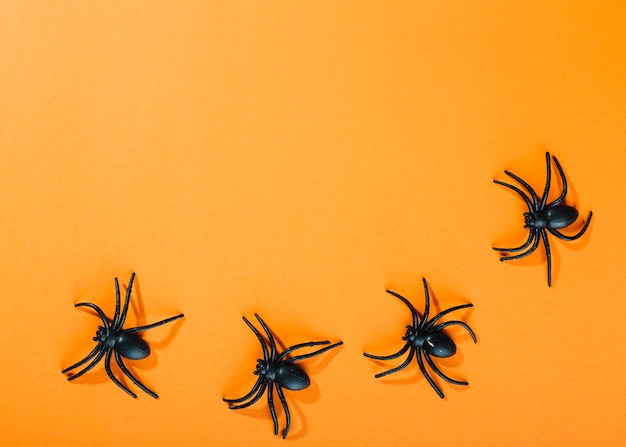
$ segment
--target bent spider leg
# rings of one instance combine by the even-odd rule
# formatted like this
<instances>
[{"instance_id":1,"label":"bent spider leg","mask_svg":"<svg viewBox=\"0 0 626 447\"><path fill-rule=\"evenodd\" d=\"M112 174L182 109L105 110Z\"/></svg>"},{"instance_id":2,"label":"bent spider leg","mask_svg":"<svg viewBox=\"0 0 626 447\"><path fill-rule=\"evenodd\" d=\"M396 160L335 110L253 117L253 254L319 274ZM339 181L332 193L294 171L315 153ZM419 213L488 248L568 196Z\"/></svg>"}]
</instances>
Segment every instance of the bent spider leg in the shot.
<instances>
[{"instance_id":1,"label":"bent spider leg","mask_svg":"<svg viewBox=\"0 0 626 447\"><path fill-rule=\"evenodd\" d=\"M525 257L531 254L538 248L540 240L539 234L540 232L535 231L533 234L535 235L533 243L531 247L526 251L522 253L516 255L508 256L502 256L500 257L500 261L506 261L518 259Z\"/></svg>"},{"instance_id":2,"label":"bent spider leg","mask_svg":"<svg viewBox=\"0 0 626 447\"><path fill-rule=\"evenodd\" d=\"M269 342L271 351L270 354L270 359L274 360L276 357L276 344L274 338L271 333L270 329L268 327L258 314L255 313L255 316L259 322L266 333L268 337Z\"/></svg>"},{"instance_id":3,"label":"bent spider leg","mask_svg":"<svg viewBox=\"0 0 626 447\"><path fill-rule=\"evenodd\" d=\"M149 389L138 380L128 369L123 362L121 357L119 353L115 351L115 358L118 365L123 373L129 378L130 378L133 383L140 388L145 392L151 396L156 399L159 398L157 394Z\"/></svg>"},{"instance_id":4,"label":"bent spider leg","mask_svg":"<svg viewBox=\"0 0 626 447\"><path fill-rule=\"evenodd\" d=\"M405 298L399 294L390 290L386 290L386 292L396 297L406 304L410 311L412 315L413 321L413 326L416 327L418 326L418 321L419 321L418 317L417 312L412 304Z\"/></svg>"},{"instance_id":5,"label":"bent spider leg","mask_svg":"<svg viewBox=\"0 0 626 447\"><path fill-rule=\"evenodd\" d=\"M528 238L526 242L520 246L519 247L509 248L492 247L493 249L494 250L504 252L514 252L521 251L525 249L533 242L533 238L537 236L536 230L532 229L531 228Z\"/></svg>"},{"instance_id":6,"label":"bent spider leg","mask_svg":"<svg viewBox=\"0 0 626 447\"><path fill-rule=\"evenodd\" d=\"M428 353L424 352L424 356L427 362L434 372L440 377L449 383L456 385L463 386L467 386L469 382L455 380L447 376L437 367L428 354Z\"/></svg>"},{"instance_id":7,"label":"bent spider leg","mask_svg":"<svg viewBox=\"0 0 626 447\"><path fill-rule=\"evenodd\" d=\"M282 405L285 415L286 423L285 428L282 433L283 440L285 439L289 431L291 422L290 412L282 389L279 385L276 385L276 390Z\"/></svg>"},{"instance_id":8,"label":"bent spider leg","mask_svg":"<svg viewBox=\"0 0 626 447\"><path fill-rule=\"evenodd\" d=\"M316 342L307 342L294 345L288 348L284 351L277 357L276 361L281 361L288 355L295 350L305 347L315 346L320 345L326 345L330 344L330 341L320 341Z\"/></svg>"},{"instance_id":9,"label":"bent spider leg","mask_svg":"<svg viewBox=\"0 0 626 447\"><path fill-rule=\"evenodd\" d=\"M415 347L411 347L409 354L404 362L400 365L389 370L379 373L374 376L376 378L380 378L390 374L392 374L406 368L411 361L415 353L416 349Z\"/></svg>"},{"instance_id":10,"label":"bent spider leg","mask_svg":"<svg viewBox=\"0 0 626 447\"><path fill-rule=\"evenodd\" d=\"M461 321L455 320L453 321L449 321L438 325L433 327L432 330L435 331L440 331L449 326L456 325L462 326L464 328L468 331L472 338L475 344L477 341L475 334L471 328L465 323Z\"/></svg>"},{"instance_id":11,"label":"bent spider leg","mask_svg":"<svg viewBox=\"0 0 626 447\"><path fill-rule=\"evenodd\" d=\"M106 352L106 350L103 344L99 344L97 347L100 351L94 360L87 366L82 370L77 373L72 375L73 376L68 377L68 382L76 379L83 375L87 372L91 370L95 365L99 363ZM81 365L85 363L85 361L82 361L77 364L63 371L65 372L76 367Z\"/></svg>"},{"instance_id":12,"label":"bent spider leg","mask_svg":"<svg viewBox=\"0 0 626 447\"><path fill-rule=\"evenodd\" d=\"M263 351L263 355L265 360L269 360L268 354L268 350L265 341L257 329L252 325L248 319L244 316L243 319L249 327L257 337L261 345Z\"/></svg>"},{"instance_id":13,"label":"bent spider leg","mask_svg":"<svg viewBox=\"0 0 626 447\"><path fill-rule=\"evenodd\" d=\"M273 394L274 382L269 382L267 397L268 395L268 405L271 415L273 421L274 429L274 435L278 435L279 426L275 409L273 401ZM278 384L277 387L278 389Z\"/></svg>"},{"instance_id":14,"label":"bent spider leg","mask_svg":"<svg viewBox=\"0 0 626 447\"><path fill-rule=\"evenodd\" d=\"M425 326L424 330L429 330L433 327L436 322L444 316L450 313L461 309L474 307L472 303L468 303L466 304L460 305L447 309L443 311L437 315Z\"/></svg>"},{"instance_id":15,"label":"bent spider leg","mask_svg":"<svg viewBox=\"0 0 626 447\"><path fill-rule=\"evenodd\" d=\"M428 322L429 313L430 305L430 299L428 287L427 283L425 278L422 278L423 282L424 291L425 299L425 304L424 313L422 317L422 320L419 326L419 329L423 329Z\"/></svg>"},{"instance_id":16,"label":"bent spider leg","mask_svg":"<svg viewBox=\"0 0 626 447\"><path fill-rule=\"evenodd\" d=\"M263 378L259 377L252 388L247 394L242 397L233 399L223 398L223 402L224 401L230 404L231 403L237 403L245 401L251 397L256 393L264 382L263 383Z\"/></svg>"},{"instance_id":17,"label":"bent spider leg","mask_svg":"<svg viewBox=\"0 0 626 447\"><path fill-rule=\"evenodd\" d=\"M105 330L108 332L110 328L110 325L108 320L106 316L102 310L96 305L92 303L86 302L81 302L76 304L75 303L75 307L88 307L96 311L100 317L103 323Z\"/></svg>"},{"instance_id":18,"label":"bent spider leg","mask_svg":"<svg viewBox=\"0 0 626 447\"><path fill-rule=\"evenodd\" d=\"M572 241L577 239L581 237L585 233L590 222L593 214L591 211L584 225L580 231L576 234L571 236L565 235L560 232L556 229L548 228L548 231L559 239L567 241Z\"/></svg>"},{"instance_id":19,"label":"bent spider leg","mask_svg":"<svg viewBox=\"0 0 626 447\"><path fill-rule=\"evenodd\" d=\"M543 210L546 205L550 187L551 181L551 165L550 156L549 152L546 152L546 183L542 197L541 203L539 208Z\"/></svg>"},{"instance_id":20,"label":"bent spider leg","mask_svg":"<svg viewBox=\"0 0 626 447\"><path fill-rule=\"evenodd\" d=\"M116 295L116 300L115 313L114 313L112 325L115 327L120 315L120 290L118 278L114 278L114 279Z\"/></svg>"},{"instance_id":21,"label":"bent spider leg","mask_svg":"<svg viewBox=\"0 0 626 447\"><path fill-rule=\"evenodd\" d=\"M181 314L162 320L158 322L143 326L132 328L130 328L123 331L126 333L131 333L145 331L168 323L179 319L184 317L184 314Z\"/></svg>"},{"instance_id":22,"label":"bent spider leg","mask_svg":"<svg viewBox=\"0 0 626 447\"><path fill-rule=\"evenodd\" d=\"M551 260L551 252L546 230L544 228L540 232L541 238L543 241L546 255L547 263L548 285L551 286L552 278L552 273L551 269L552 265Z\"/></svg>"},{"instance_id":23,"label":"bent spider leg","mask_svg":"<svg viewBox=\"0 0 626 447\"><path fill-rule=\"evenodd\" d=\"M103 344L102 343L98 343L88 355L84 358L78 362L69 367L65 368L62 372L64 374L69 371L73 369L86 363L87 362L97 354L99 350L103 348Z\"/></svg>"},{"instance_id":24,"label":"bent spider leg","mask_svg":"<svg viewBox=\"0 0 626 447\"><path fill-rule=\"evenodd\" d=\"M263 382L261 387L255 396L249 402L238 405L229 405L229 409L235 410L249 407L250 406L257 402L262 396L264 392L268 385L268 383L267 382Z\"/></svg>"},{"instance_id":25,"label":"bent spider leg","mask_svg":"<svg viewBox=\"0 0 626 447\"><path fill-rule=\"evenodd\" d=\"M118 331L122 329L128 312L128 308L132 289L133 282L135 277L135 273L132 273L129 282L126 292L125 300L123 308L119 316L117 323L114 322L113 326L114 330ZM117 277L116 280L117 283Z\"/></svg>"},{"instance_id":26,"label":"bent spider leg","mask_svg":"<svg viewBox=\"0 0 626 447\"><path fill-rule=\"evenodd\" d=\"M519 194L524 201L531 212L535 210L535 209L530 199L522 190L517 187L498 180L494 180L494 183L496 183L511 189Z\"/></svg>"},{"instance_id":27,"label":"bent spider leg","mask_svg":"<svg viewBox=\"0 0 626 447\"><path fill-rule=\"evenodd\" d=\"M534 189L524 180L518 176L506 170L503 172L513 178L521 184L527 190L528 190L531 195L532 200L534 205L535 210L536 209L539 203L539 199Z\"/></svg>"},{"instance_id":28,"label":"bent spider leg","mask_svg":"<svg viewBox=\"0 0 626 447\"><path fill-rule=\"evenodd\" d=\"M418 347L416 356L419 367L422 373L427 380L431 386L433 388L440 398L444 399L444 395L442 392L430 376L425 368L421 355L422 355L422 350Z\"/></svg>"},{"instance_id":29,"label":"bent spider leg","mask_svg":"<svg viewBox=\"0 0 626 447\"><path fill-rule=\"evenodd\" d=\"M561 166L556 157L552 157L559 172L562 183L562 191L560 195L556 200L549 204L550 207L560 204L564 199L568 191L566 178ZM549 161L549 153L547 153L547 158Z\"/></svg>"},{"instance_id":30,"label":"bent spider leg","mask_svg":"<svg viewBox=\"0 0 626 447\"><path fill-rule=\"evenodd\" d=\"M112 372L110 365L111 357L113 350L109 348L106 352L105 363L105 370L110 379L120 388L126 392L135 399L138 396L130 390L115 377Z\"/></svg>"},{"instance_id":31,"label":"bent spider leg","mask_svg":"<svg viewBox=\"0 0 626 447\"><path fill-rule=\"evenodd\" d=\"M252 388L250 392L247 393L247 394L240 398L233 399L223 398L223 402L224 401L228 403L237 403L242 402L248 399L249 398L258 390L262 383L262 379L263 378L259 377Z\"/></svg>"},{"instance_id":32,"label":"bent spider leg","mask_svg":"<svg viewBox=\"0 0 626 447\"><path fill-rule=\"evenodd\" d=\"M399 351L393 354L385 356L380 356L374 355L367 353L363 353L364 356L372 359L385 361L388 360L392 360L399 357L405 353L409 348L412 344L408 341L403 348Z\"/></svg>"},{"instance_id":33,"label":"bent spider leg","mask_svg":"<svg viewBox=\"0 0 626 447\"><path fill-rule=\"evenodd\" d=\"M314 352L301 355L292 357L283 361L286 363L293 363L302 360L310 358L314 356L316 356L343 344L343 342L341 341L325 347Z\"/></svg>"}]
</instances>

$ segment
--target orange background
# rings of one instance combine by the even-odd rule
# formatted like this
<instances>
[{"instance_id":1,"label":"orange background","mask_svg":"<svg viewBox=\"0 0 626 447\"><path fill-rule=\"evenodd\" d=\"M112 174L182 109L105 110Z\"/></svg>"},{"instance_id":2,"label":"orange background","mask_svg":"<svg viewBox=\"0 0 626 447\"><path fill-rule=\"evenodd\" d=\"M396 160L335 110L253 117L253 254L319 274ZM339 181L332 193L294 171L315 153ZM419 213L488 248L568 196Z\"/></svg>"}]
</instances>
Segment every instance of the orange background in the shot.
<instances>
[{"instance_id":1,"label":"orange background","mask_svg":"<svg viewBox=\"0 0 626 447\"><path fill-rule=\"evenodd\" d=\"M302 363L313 381L308 391L286 392L293 417L290 445L390 445L565 446L620 445L626 437L624 418L626 387L626 284L624 272L626 205L626 6L623 1L576 2L430 1L257 2L181 0L144 2L108 1L5 1L0 11L0 213L2 308L0 314L1 395L0 422L2 445L127 445L132 446L277 445L265 399L247 410L229 411L221 397L240 397L250 389L260 345L240 317L259 313L287 346L314 339L344 340L344 347ZM511 169L541 191L545 182L545 150L560 158L571 187L567 202L595 215L587 234L574 244L554 240L554 286L548 289L543 249L520 262L500 263L494 245L512 246L525 241L522 200L491 181ZM157 402L130 384L140 397L133 400L108 380L102 364L76 382L67 382L60 371L88 354L99 319L72 306L79 301L93 301L111 315L114 309L114 276L126 285L133 270L138 276L126 328L185 312L185 320L145 333L154 351L150 359L127 363L144 383L161 395ZM437 310L472 301L474 309L453 314L476 330L477 346L460 327L450 331L458 342L457 356L436 362L452 377L470 381L468 388L439 382L447 398L440 401L413 363L404 371L381 381L372 376L401 362L373 362L361 353L389 354L400 348L409 312L384 289L394 289L423 310L422 275L428 279Z\"/></svg>"}]
</instances>

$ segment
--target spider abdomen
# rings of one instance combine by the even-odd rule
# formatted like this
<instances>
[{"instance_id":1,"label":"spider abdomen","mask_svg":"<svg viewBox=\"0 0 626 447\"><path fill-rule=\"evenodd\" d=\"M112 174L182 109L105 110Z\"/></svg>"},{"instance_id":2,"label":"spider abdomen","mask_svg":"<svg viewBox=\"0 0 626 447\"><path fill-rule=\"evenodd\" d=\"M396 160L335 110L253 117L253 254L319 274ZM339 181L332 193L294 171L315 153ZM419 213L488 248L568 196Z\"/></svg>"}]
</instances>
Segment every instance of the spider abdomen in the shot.
<instances>
[{"instance_id":1,"label":"spider abdomen","mask_svg":"<svg viewBox=\"0 0 626 447\"><path fill-rule=\"evenodd\" d=\"M133 333L121 332L117 338L114 349L123 357L133 360L139 360L148 357L150 353L149 345L141 338Z\"/></svg>"},{"instance_id":2,"label":"spider abdomen","mask_svg":"<svg viewBox=\"0 0 626 447\"><path fill-rule=\"evenodd\" d=\"M304 370L296 365L290 364L281 364L277 369L275 379L276 383L282 387L287 389L296 391L306 389L310 384L310 379Z\"/></svg>"},{"instance_id":3,"label":"spider abdomen","mask_svg":"<svg viewBox=\"0 0 626 447\"><path fill-rule=\"evenodd\" d=\"M443 358L450 357L456 353L456 345L450 337L443 332L438 331L429 333L425 339L422 347L426 353L436 357Z\"/></svg>"},{"instance_id":4,"label":"spider abdomen","mask_svg":"<svg viewBox=\"0 0 626 447\"><path fill-rule=\"evenodd\" d=\"M558 229L566 228L567 227L576 221L579 213L575 208L569 206L563 205L560 205L550 208L545 211L545 215L547 224L547 228Z\"/></svg>"}]
</instances>

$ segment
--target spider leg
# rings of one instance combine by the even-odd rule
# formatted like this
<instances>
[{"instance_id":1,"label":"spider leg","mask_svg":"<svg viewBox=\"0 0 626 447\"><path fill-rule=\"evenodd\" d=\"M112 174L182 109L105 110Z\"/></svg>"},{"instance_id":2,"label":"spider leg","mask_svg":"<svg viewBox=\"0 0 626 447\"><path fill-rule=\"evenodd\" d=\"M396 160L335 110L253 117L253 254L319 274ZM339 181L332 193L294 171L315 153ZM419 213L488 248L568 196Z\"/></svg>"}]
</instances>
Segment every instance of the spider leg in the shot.
<instances>
[{"instance_id":1,"label":"spider leg","mask_svg":"<svg viewBox=\"0 0 626 447\"><path fill-rule=\"evenodd\" d=\"M522 190L517 187L498 180L494 180L494 183L496 183L506 187L518 193L520 196L524 201L528 207L531 212L535 209L531 200Z\"/></svg>"},{"instance_id":2,"label":"spider leg","mask_svg":"<svg viewBox=\"0 0 626 447\"><path fill-rule=\"evenodd\" d=\"M422 320L419 326L419 329L423 329L424 327L427 323L429 314L430 302L430 298L427 283L425 278L422 278L423 282L425 299L425 304L424 313L422 317Z\"/></svg>"},{"instance_id":3,"label":"spider leg","mask_svg":"<svg viewBox=\"0 0 626 447\"><path fill-rule=\"evenodd\" d=\"M112 355L113 349L108 349L106 353L105 362L105 370L108 376L116 385L127 393L134 398L137 398L137 395L131 391L114 376L111 370L110 364Z\"/></svg>"},{"instance_id":4,"label":"spider leg","mask_svg":"<svg viewBox=\"0 0 626 447\"><path fill-rule=\"evenodd\" d=\"M393 354L385 356L378 356L367 353L363 353L364 356L370 358L377 360L381 360L385 361L388 360L392 360L399 357L405 353L411 346L411 342L407 342L401 350Z\"/></svg>"},{"instance_id":5,"label":"spider leg","mask_svg":"<svg viewBox=\"0 0 626 447\"><path fill-rule=\"evenodd\" d=\"M119 353L115 351L115 359L121 370L128 378L130 378L133 383L140 388L145 392L157 400L158 395L149 389L144 385L135 377L132 374L127 368L123 362L121 357Z\"/></svg>"},{"instance_id":6,"label":"spider leg","mask_svg":"<svg viewBox=\"0 0 626 447\"><path fill-rule=\"evenodd\" d=\"M424 358L425 356L427 362L432 369L437 375L449 383L456 385L463 386L467 386L469 382L463 381L459 381L452 379L439 370L439 369L432 360L428 354L428 353L424 352Z\"/></svg>"},{"instance_id":7,"label":"spider leg","mask_svg":"<svg viewBox=\"0 0 626 447\"><path fill-rule=\"evenodd\" d=\"M283 361L286 363L293 363L302 360L310 358L316 356L325 352L341 345L343 345L343 341L341 341L325 347L314 352L301 355L292 357Z\"/></svg>"},{"instance_id":8,"label":"spider leg","mask_svg":"<svg viewBox=\"0 0 626 447\"><path fill-rule=\"evenodd\" d=\"M538 246L540 241L539 234L535 231L531 232L534 236L534 241L531 247L526 251L522 253L516 255L510 256L502 256L500 257L500 261L506 261L518 259L522 258L531 254L536 250Z\"/></svg>"},{"instance_id":9,"label":"spider leg","mask_svg":"<svg viewBox=\"0 0 626 447\"><path fill-rule=\"evenodd\" d=\"M580 231L576 234L571 236L565 235L555 229L548 228L548 231L556 237L562 240L568 241L572 241L577 239L581 237L585 233L593 215L591 211L584 225Z\"/></svg>"},{"instance_id":10,"label":"spider leg","mask_svg":"<svg viewBox=\"0 0 626 447\"><path fill-rule=\"evenodd\" d=\"M248 319L244 316L245 317L242 317L245 322L257 337L261 345L263 352L264 358L266 361L271 359L268 356L268 351L265 340L262 337L258 330L252 325Z\"/></svg>"},{"instance_id":11,"label":"spider leg","mask_svg":"<svg viewBox=\"0 0 626 447\"><path fill-rule=\"evenodd\" d=\"M121 330L124 324L127 315L128 309L132 288L133 283L135 276L134 271L131 275L128 286L126 292L125 300L123 308L119 316L118 321L113 323L113 328L117 331ZM115 281L118 282L116 277ZM116 286L119 288L119 285Z\"/></svg>"},{"instance_id":12,"label":"spider leg","mask_svg":"<svg viewBox=\"0 0 626 447\"><path fill-rule=\"evenodd\" d=\"M436 322L444 316L450 313L460 309L469 308L473 307L473 304L469 303L467 304L459 305L445 310L440 313L433 318L425 327L424 329L427 330L431 329Z\"/></svg>"},{"instance_id":13,"label":"spider leg","mask_svg":"<svg viewBox=\"0 0 626 447\"><path fill-rule=\"evenodd\" d=\"M518 176L510 172L505 170L504 172L511 177L520 183L527 190L528 190L531 195L532 201L534 205L535 209L536 208L539 202L538 196L534 190L528 183Z\"/></svg>"},{"instance_id":14,"label":"spider leg","mask_svg":"<svg viewBox=\"0 0 626 447\"><path fill-rule=\"evenodd\" d=\"M444 395L442 392L429 375L425 368L421 355L422 355L421 350L419 347L417 350L417 356L416 354L418 364L421 371L424 376L440 398L444 399Z\"/></svg>"},{"instance_id":15,"label":"spider leg","mask_svg":"<svg viewBox=\"0 0 626 447\"><path fill-rule=\"evenodd\" d=\"M249 402L238 405L229 405L229 409L235 410L249 407L255 403L260 399L264 392L267 387L268 383L264 382L261 387L258 391L257 393Z\"/></svg>"},{"instance_id":16,"label":"spider leg","mask_svg":"<svg viewBox=\"0 0 626 447\"><path fill-rule=\"evenodd\" d=\"M223 398L223 402L224 401L228 403L237 403L242 402L248 399L249 398L258 390L262 383L262 379L263 378L259 377L252 388L251 391L244 396L240 398L233 399Z\"/></svg>"},{"instance_id":17,"label":"spider leg","mask_svg":"<svg viewBox=\"0 0 626 447\"><path fill-rule=\"evenodd\" d=\"M275 359L277 349L276 348L276 344L274 338L271 333L271 332L268 327L258 314L255 313L255 316L260 323L266 333L267 334L270 346L270 359L274 360Z\"/></svg>"},{"instance_id":18,"label":"spider leg","mask_svg":"<svg viewBox=\"0 0 626 447\"><path fill-rule=\"evenodd\" d=\"M552 269L551 256L551 252L549 242L545 228L540 230L541 239L543 240L544 244L547 262L548 283L549 287L551 286L552 278L552 274L551 267Z\"/></svg>"},{"instance_id":19,"label":"spider leg","mask_svg":"<svg viewBox=\"0 0 626 447\"><path fill-rule=\"evenodd\" d=\"M568 191L566 178L561 166L556 157L552 157L559 172L563 187L560 196L554 201L549 205L552 206L557 205L561 203L564 199ZM547 162L549 163L549 153L546 153Z\"/></svg>"},{"instance_id":20,"label":"spider leg","mask_svg":"<svg viewBox=\"0 0 626 447\"><path fill-rule=\"evenodd\" d=\"M105 347L103 345L99 344L100 351L94 360L87 366L83 369L77 373L69 377L68 381L74 380L83 375L90 370L97 364L100 362L106 351ZM77 364L63 371L65 372L71 369L84 363L83 360Z\"/></svg>"},{"instance_id":21,"label":"spider leg","mask_svg":"<svg viewBox=\"0 0 626 447\"><path fill-rule=\"evenodd\" d=\"M291 422L290 412L282 389L279 385L276 385L276 390L282 405L285 414L286 424L285 428L282 433L283 440L285 439L289 431Z\"/></svg>"},{"instance_id":22,"label":"spider leg","mask_svg":"<svg viewBox=\"0 0 626 447\"><path fill-rule=\"evenodd\" d=\"M268 405L271 415L273 421L274 429L274 435L278 434L279 427L276 413L273 401L273 394L274 382L269 382L268 391L267 396L268 394ZM277 388L278 390L278 386L277 384Z\"/></svg>"},{"instance_id":23,"label":"spider leg","mask_svg":"<svg viewBox=\"0 0 626 447\"><path fill-rule=\"evenodd\" d=\"M544 209L545 205L546 205L550 187L551 181L551 167L550 156L549 152L546 152L546 183L540 206L540 209ZM566 184L565 186L565 192L566 190Z\"/></svg>"},{"instance_id":24,"label":"spider leg","mask_svg":"<svg viewBox=\"0 0 626 447\"><path fill-rule=\"evenodd\" d=\"M405 298L399 294L390 290L386 290L386 292L396 297L406 304L410 311L413 319L413 325L414 327L418 327L418 317L417 312L412 304Z\"/></svg>"},{"instance_id":25,"label":"spider leg","mask_svg":"<svg viewBox=\"0 0 626 447\"><path fill-rule=\"evenodd\" d=\"M442 330L448 326L457 325L464 327L469 333L473 339L474 343L478 343L475 335L472 329L465 323L461 321L453 320L455 321L451 321L440 324L432 328L432 330L438 331Z\"/></svg>"},{"instance_id":26,"label":"spider leg","mask_svg":"<svg viewBox=\"0 0 626 447\"><path fill-rule=\"evenodd\" d=\"M536 232L535 232L531 230L528 237L527 241L519 247L509 248L491 247L494 249L493 250L505 252L514 252L521 251L527 248L532 242L534 237L536 237Z\"/></svg>"},{"instance_id":27,"label":"spider leg","mask_svg":"<svg viewBox=\"0 0 626 447\"><path fill-rule=\"evenodd\" d=\"M120 290L118 278L116 277L114 280L116 295L116 304L115 311L113 319L113 326L115 327L119 318L120 312Z\"/></svg>"},{"instance_id":28,"label":"spider leg","mask_svg":"<svg viewBox=\"0 0 626 447\"><path fill-rule=\"evenodd\" d=\"M276 358L276 361L280 361L282 360L288 355L295 350L305 347L315 346L322 345L326 345L330 344L330 341L320 341L316 342L307 342L294 345L286 349Z\"/></svg>"},{"instance_id":29,"label":"spider leg","mask_svg":"<svg viewBox=\"0 0 626 447\"><path fill-rule=\"evenodd\" d=\"M143 326L132 328L127 329L122 332L128 333L132 333L136 332L145 331L168 323L179 319L184 317L184 314L181 314L162 320L158 322Z\"/></svg>"},{"instance_id":30,"label":"spider leg","mask_svg":"<svg viewBox=\"0 0 626 447\"><path fill-rule=\"evenodd\" d=\"M110 325L106 316L102 310L96 305L92 303L86 302L82 302L75 304L75 307L88 307L96 311L100 317L103 323L105 330L108 332L110 328Z\"/></svg>"},{"instance_id":31,"label":"spider leg","mask_svg":"<svg viewBox=\"0 0 626 447\"><path fill-rule=\"evenodd\" d=\"M409 354L404 362L400 365L396 367L391 369L375 375L374 377L376 378L380 378L390 374L392 374L401 370L405 368L411 361L415 353L416 349L415 347L411 347Z\"/></svg>"},{"instance_id":32,"label":"spider leg","mask_svg":"<svg viewBox=\"0 0 626 447\"><path fill-rule=\"evenodd\" d=\"M99 350L103 348L103 344L102 343L98 343L88 355L80 361L76 363L69 367L65 368L62 372L64 374L69 371L73 369L86 363L87 362L97 354Z\"/></svg>"}]
</instances>

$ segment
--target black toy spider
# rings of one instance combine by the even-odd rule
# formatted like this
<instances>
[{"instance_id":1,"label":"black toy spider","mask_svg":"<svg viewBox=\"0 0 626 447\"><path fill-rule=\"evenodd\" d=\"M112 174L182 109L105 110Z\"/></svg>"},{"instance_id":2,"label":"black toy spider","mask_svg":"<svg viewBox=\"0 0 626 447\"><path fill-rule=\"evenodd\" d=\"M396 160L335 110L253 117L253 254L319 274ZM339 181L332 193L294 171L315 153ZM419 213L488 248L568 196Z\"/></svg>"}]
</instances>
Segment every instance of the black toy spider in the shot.
<instances>
[{"instance_id":1,"label":"black toy spider","mask_svg":"<svg viewBox=\"0 0 626 447\"><path fill-rule=\"evenodd\" d=\"M406 304L412 314L413 324L406 326L406 332L402 339L406 342L403 348L397 352L387 356L380 356L364 353L364 356L377 360L390 360L400 357L408 350L409 354L405 361L399 366L375 375L378 378L397 372L408 366L414 355L422 373L440 398L444 398L444 394L429 375L422 360L422 354L431 369L440 377L451 384L467 386L468 382L455 380L448 377L436 366L430 356L442 358L450 357L456 353L456 346L452 339L442 330L448 326L457 325L464 327L469 333L476 344L476 338L474 332L467 324L461 321L452 321L436 324L443 316L454 311L474 306L470 303L453 307L439 313L429 321L429 311L430 301L427 283L424 277L423 280L425 299L425 306L423 318L420 323L417 311L407 299L390 290L385 290Z\"/></svg>"},{"instance_id":2,"label":"black toy spider","mask_svg":"<svg viewBox=\"0 0 626 447\"><path fill-rule=\"evenodd\" d=\"M122 357L132 360L137 360L145 358L151 353L148 345L137 333L172 322L183 317L183 313L149 325L126 329L123 328L128 309L132 286L135 273L131 274L123 308L120 313L120 292L118 279L115 277L116 299L116 309L111 323L102 310L97 305L87 302L76 303L74 307L86 306L96 311L101 318L103 326L99 326L96 335L93 339L98 345L82 360L62 371L62 373L66 373L73 369L83 365L93 359L84 369L69 377L68 381L75 380L90 370L104 358L105 370L109 378L120 388L134 398L138 397L116 378L111 371L110 363L113 354L122 372L136 385L152 397L158 398L158 395L149 389L133 376L122 361Z\"/></svg>"},{"instance_id":3,"label":"black toy spider","mask_svg":"<svg viewBox=\"0 0 626 447\"><path fill-rule=\"evenodd\" d=\"M546 162L547 168L546 183L541 200L531 186L521 178L506 170L503 172L517 181L530 193L530 198L519 187L497 180L493 182L502 185L518 193L528 207L529 212L524 213L525 223L524 228L529 228L529 236L525 243L518 247L510 248L493 247L494 250L501 252L500 262L522 258L531 254L538 248L541 239L544 244L547 262L548 285L551 286L552 281L551 252L546 230L561 240L572 241L581 237L587 229L592 217L591 211L581 230L573 236L564 235L559 230L572 225L576 220L579 214L575 208L562 204L567 192L567 182L563 171L556 157L552 157L559 172L563 188L558 198L552 202L547 202L551 179L550 153L546 151ZM529 248L524 252L514 255L507 255L511 252L519 252Z\"/></svg>"},{"instance_id":4,"label":"black toy spider","mask_svg":"<svg viewBox=\"0 0 626 447\"><path fill-rule=\"evenodd\" d=\"M295 391L302 390L310 386L310 379L304 370L295 364L296 362L313 357L343 344L341 341L325 347L314 352L292 357L288 357L292 352L301 348L320 345L329 345L329 341L306 342L294 345L277 354L276 342L268 327L258 314L254 314L267 336L267 342L258 330L243 316L245 322L257 337L261 345L263 353L263 359L257 359L256 369L253 373L259 377L250 391L245 396L235 399L222 398L229 404L229 408L234 410L249 407L258 401L267 388L268 404L274 426L274 434L277 435L279 427L273 400L273 391L275 387L285 414L286 424L282 434L283 439L287 437L290 427L290 412L282 388Z\"/></svg>"}]
</instances>

